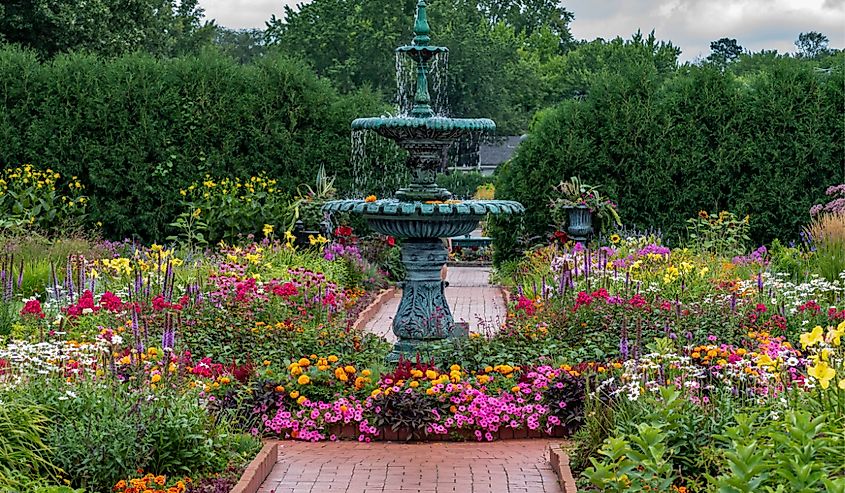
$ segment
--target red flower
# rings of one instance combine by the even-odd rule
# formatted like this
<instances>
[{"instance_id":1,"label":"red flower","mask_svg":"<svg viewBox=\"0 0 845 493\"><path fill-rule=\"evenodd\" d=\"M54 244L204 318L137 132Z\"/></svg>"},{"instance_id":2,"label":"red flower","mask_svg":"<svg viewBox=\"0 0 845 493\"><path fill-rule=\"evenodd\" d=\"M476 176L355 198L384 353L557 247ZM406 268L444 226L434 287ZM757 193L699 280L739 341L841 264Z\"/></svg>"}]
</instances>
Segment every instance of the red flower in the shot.
<instances>
[{"instance_id":1,"label":"red flower","mask_svg":"<svg viewBox=\"0 0 845 493\"><path fill-rule=\"evenodd\" d=\"M287 282L281 285L277 285L273 287L273 293L278 296L284 297L288 297L297 295L298 291L295 285L291 282Z\"/></svg>"},{"instance_id":2,"label":"red flower","mask_svg":"<svg viewBox=\"0 0 845 493\"><path fill-rule=\"evenodd\" d=\"M766 304L758 303L755 308L756 311L760 313L765 313L767 310Z\"/></svg>"},{"instance_id":3,"label":"red flower","mask_svg":"<svg viewBox=\"0 0 845 493\"><path fill-rule=\"evenodd\" d=\"M27 301L20 313L21 316L28 316L30 315L36 318L43 319L45 315L42 310L41 302L37 300L31 300Z\"/></svg>"},{"instance_id":4,"label":"red flower","mask_svg":"<svg viewBox=\"0 0 845 493\"><path fill-rule=\"evenodd\" d=\"M569 240L567 233L559 230L558 230L553 233L553 239L558 241L563 244L567 243Z\"/></svg>"},{"instance_id":5,"label":"red flower","mask_svg":"<svg viewBox=\"0 0 845 493\"><path fill-rule=\"evenodd\" d=\"M123 303L121 299L113 293L109 292L105 292L100 299L100 306L104 308L108 311L115 312L120 312L123 308Z\"/></svg>"},{"instance_id":6,"label":"red flower","mask_svg":"<svg viewBox=\"0 0 845 493\"><path fill-rule=\"evenodd\" d=\"M390 236L388 236L386 240L388 246L392 247L396 245L396 241L394 237Z\"/></svg>"},{"instance_id":7,"label":"red flower","mask_svg":"<svg viewBox=\"0 0 845 493\"><path fill-rule=\"evenodd\" d=\"M340 237L347 237L351 236L353 231L351 227L347 226L338 226L335 230L334 235Z\"/></svg>"},{"instance_id":8,"label":"red flower","mask_svg":"<svg viewBox=\"0 0 845 493\"><path fill-rule=\"evenodd\" d=\"M533 302L528 298L523 295L520 295L516 308L518 310L523 310L529 316L535 314L535 308Z\"/></svg>"}]
</instances>

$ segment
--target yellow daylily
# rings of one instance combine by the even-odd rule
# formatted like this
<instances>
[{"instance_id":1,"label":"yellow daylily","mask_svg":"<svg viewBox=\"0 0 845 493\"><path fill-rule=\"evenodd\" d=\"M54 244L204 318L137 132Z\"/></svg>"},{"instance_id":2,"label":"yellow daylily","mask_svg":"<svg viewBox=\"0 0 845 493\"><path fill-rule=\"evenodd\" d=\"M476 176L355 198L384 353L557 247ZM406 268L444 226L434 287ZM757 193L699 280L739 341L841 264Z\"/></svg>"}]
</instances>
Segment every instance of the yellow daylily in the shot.
<instances>
[{"instance_id":1,"label":"yellow daylily","mask_svg":"<svg viewBox=\"0 0 845 493\"><path fill-rule=\"evenodd\" d=\"M821 326L817 326L809 333L805 333L801 334L800 339L801 345L802 343L802 348L806 349L808 346L812 346L821 342L823 342L823 329Z\"/></svg>"},{"instance_id":2,"label":"yellow daylily","mask_svg":"<svg viewBox=\"0 0 845 493\"><path fill-rule=\"evenodd\" d=\"M844 334L845 336L845 322L842 322L838 327L834 329L832 327L828 329L827 338L826 337L827 342L837 348L841 343L841 339Z\"/></svg>"},{"instance_id":3,"label":"yellow daylily","mask_svg":"<svg viewBox=\"0 0 845 493\"><path fill-rule=\"evenodd\" d=\"M836 371L828 365L828 363L824 361L820 361L808 369L808 374L818 380L822 389L826 389L829 387L830 381L836 375Z\"/></svg>"}]
</instances>

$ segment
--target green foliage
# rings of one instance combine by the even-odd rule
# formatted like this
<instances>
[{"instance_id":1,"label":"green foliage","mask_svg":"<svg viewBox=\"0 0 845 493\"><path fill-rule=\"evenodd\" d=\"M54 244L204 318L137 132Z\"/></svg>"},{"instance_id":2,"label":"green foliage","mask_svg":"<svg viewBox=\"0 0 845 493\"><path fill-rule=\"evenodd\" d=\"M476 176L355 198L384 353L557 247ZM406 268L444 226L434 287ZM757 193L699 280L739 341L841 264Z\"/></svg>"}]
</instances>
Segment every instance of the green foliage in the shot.
<instances>
[{"instance_id":1,"label":"green foliage","mask_svg":"<svg viewBox=\"0 0 845 493\"><path fill-rule=\"evenodd\" d=\"M188 474L222 470L227 465L228 453L225 446L227 435L224 429L213 423L195 395L175 393L155 397L118 385L113 386L94 383L81 383L71 388L64 387L62 383L34 382L20 391L27 393L35 401L49 409L50 425L42 435L53 452L52 458L56 466L61 467L72 485L94 491L107 491L120 479L130 476L139 468L162 474Z\"/></svg>"},{"instance_id":2,"label":"green foliage","mask_svg":"<svg viewBox=\"0 0 845 493\"><path fill-rule=\"evenodd\" d=\"M614 437L607 440L599 453L605 458L603 463L593 459L593 467L588 469L584 473L594 485L604 492L653 491L668 491L676 477L671 464L667 457L666 434L660 427L647 423L636 424L636 433L620 437Z\"/></svg>"},{"instance_id":3,"label":"green foliage","mask_svg":"<svg viewBox=\"0 0 845 493\"><path fill-rule=\"evenodd\" d=\"M541 47L544 54L558 54L571 40L568 25L573 16L557 3L546 0L503 1L499 0L475 0L463 2L432 0L428 12L433 34L433 43L450 47L447 98L452 115L490 117L497 121L500 132L507 134L524 131L533 113L543 105L538 87L546 87L532 61L524 60L520 50ZM267 36L271 43L308 61L320 76L328 77L343 92L366 87L375 88L391 100L395 90L395 68L393 48L410 42L416 1L358 0L352 2L337 0L317 0L295 7L286 7L283 18L271 18L268 24Z\"/></svg>"},{"instance_id":4,"label":"green foliage","mask_svg":"<svg viewBox=\"0 0 845 493\"><path fill-rule=\"evenodd\" d=\"M13 491L28 483L31 479L44 478L56 478L61 471L51 461L52 451L43 439L50 424L46 410L41 406L24 399L8 399L8 396L0 395L0 431L0 488L4 491Z\"/></svg>"},{"instance_id":5,"label":"green foliage","mask_svg":"<svg viewBox=\"0 0 845 493\"><path fill-rule=\"evenodd\" d=\"M457 171L447 174L442 174L437 177L437 182L438 186L443 187L452 192L455 197L463 199L473 198L479 187L494 183L495 178L483 175L477 172L461 172Z\"/></svg>"},{"instance_id":6,"label":"green foliage","mask_svg":"<svg viewBox=\"0 0 845 493\"><path fill-rule=\"evenodd\" d=\"M673 240L684 231L686 219L701 209L728 210L751 217L750 238L755 242L766 242L775 237L795 238L810 206L821 198L826 184L841 182L845 149L836 144L844 139L845 64L836 64L829 72L817 71L812 62L787 58L771 58L763 68L740 76L709 66L686 66L676 71L664 71L654 48L641 40L604 46L606 60L613 54L621 62L594 75L584 100L569 100L537 115L528 138L521 145L511 163L500 171L497 189L498 198L520 200L528 209L521 229L497 232L498 262L509 257L504 247L523 235L545 235L548 231L547 197L559 177L579 174L583 179L604 184L605 192L619 199L619 210L629 226L660 228Z\"/></svg>"},{"instance_id":7,"label":"green foliage","mask_svg":"<svg viewBox=\"0 0 845 493\"><path fill-rule=\"evenodd\" d=\"M209 43L214 29L212 24L202 22L203 12L198 0L139 0L117 3L106 0L91 0L83 2L72 0L9 0L0 12L0 38L36 51L43 57L50 57L58 53L76 50L83 50L109 56L136 51L142 51L161 56L171 56L195 51L201 46Z\"/></svg>"},{"instance_id":8,"label":"green foliage","mask_svg":"<svg viewBox=\"0 0 845 493\"><path fill-rule=\"evenodd\" d=\"M701 210L697 216L687 220L687 240L686 244L700 253L730 257L743 254L750 239L748 235L749 224L748 217L741 219L737 218L735 214L723 210L717 214Z\"/></svg>"},{"instance_id":9,"label":"green foliage","mask_svg":"<svg viewBox=\"0 0 845 493\"><path fill-rule=\"evenodd\" d=\"M260 234L266 224L279 225L283 230L289 225L289 196L281 190L278 181L262 174L242 180L236 177L219 179L207 175L202 182L195 182L179 193L184 197L183 202L184 211L173 225L180 233L179 237L186 243L191 235L200 244L216 243L220 241L231 242L236 241L241 235Z\"/></svg>"},{"instance_id":10,"label":"green foliage","mask_svg":"<svg viewBox=\"0 0 845 493\"><path fill-rule=\"evenodd\" d=\"M328 172L344 184L351 182L349 123L356 115L381 113L384 107L378 97L365 91L341 97L323 80L318 79L305 65L275 54L262 57L253 64L242 65L220 52L207 51L197 56L160 60L138 53L107 60L84 54L59 55L49 63L40 63L32 53L12 48L0 49L0 83L6 96L0 106L0 163L47 163L64 176L78 176L90 200L89 224L102 223L103 234L111 238L136 237L163 240L171 231L168 226L181 211L179 191L205 175L245 179L263 173L279 182L279 191L292 195L299 184L313 180L315 163L324 163Z\"/></svg>"},{"instance_id":11,"label":"green foliage","mask_svg":"<svg viewBox=\"0 0 845 493\"><path fill-rule=\"evenodd\" d=\"M27 164L19 167L7 167L0 176L0 230L19 232L33 229L53 232L71 227L84 219L87 199L82 193L83 185L74 177L64 186L56 184L62 176L49 168L43 171Z\"/></svg>"},{"instance_id":12,"label":"green foliage","mask_svg":"<svg viewBox=\"0 0 845 493\"><path fill-rule=\"evenodd\" d=\"M844 466L840 455L845 442L841 416L823 413L815 415L803 410L787 410L781 419L769 419L760 416L736 415L737 425L727 429L724 436L728 443L725 455L727 467L723 475L709 479L719 493L784 492L808 493L823 491L830 493L841 492L845 487Z\"/></svg>"}]
</instances>

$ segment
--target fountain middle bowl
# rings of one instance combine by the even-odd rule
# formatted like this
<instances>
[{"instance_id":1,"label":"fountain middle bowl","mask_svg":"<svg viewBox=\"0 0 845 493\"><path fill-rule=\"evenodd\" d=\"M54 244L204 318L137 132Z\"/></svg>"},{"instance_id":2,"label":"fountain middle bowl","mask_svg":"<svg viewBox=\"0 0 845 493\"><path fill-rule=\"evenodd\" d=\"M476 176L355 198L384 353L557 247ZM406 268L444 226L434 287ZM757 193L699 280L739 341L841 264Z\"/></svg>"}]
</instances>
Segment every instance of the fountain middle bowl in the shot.
<instances>
[{"instance_id":1,"label":"fountain middle bowl","mask_svg":"<svg viewBox=\"0 0 845 493\"><path fill-rule=\"evenodd\" d=\"M394 199L385 199L368 202L364 200L334 200L323 205L323 212L345 212L363 215L372 229L380 233L400 238L444 238L460 236L468 234L476 228L480 220L489 214L497 215L520 214L524 212L524 207L518 202L502 200L479 200L436 202L411 202Z\"/></svg>"}]
</instances>

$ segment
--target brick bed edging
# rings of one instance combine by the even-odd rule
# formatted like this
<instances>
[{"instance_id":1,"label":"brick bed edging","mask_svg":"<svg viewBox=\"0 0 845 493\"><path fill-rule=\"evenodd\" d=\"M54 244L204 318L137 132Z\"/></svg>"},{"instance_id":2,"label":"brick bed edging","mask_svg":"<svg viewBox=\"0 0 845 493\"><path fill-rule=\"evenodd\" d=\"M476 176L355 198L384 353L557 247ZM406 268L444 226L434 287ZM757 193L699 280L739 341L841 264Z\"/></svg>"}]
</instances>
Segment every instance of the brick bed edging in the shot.
<instances>
[{"instance_id":1,"label":"brick bed edging","mask_svg":"<svg viewBox=\"0 0 845 493\"><path fill-rule=\"evenodd\" d=\"M257 455L244 471L239 481L229 493L256 493L270 473L278 460L278 450L279 442L275 440L271 440L266 442Z\"/></svg>"},{"instance_id":2,"label":"brick bed edging","mask_svg":"<svg viewBox=\"0 0 845 493\"><path fill-rule=\"evenodd\" d=\"M382 306L390 299L395 296L396 291L396 287L389 287L389 288L382 290L376 297L358 316L353 325L354 330L362 330L376 315Z\"/></svg>"},{"instance_id":3,"label":"brick bed edging","mask_svg":"<svg viewBox=\"0 0 845 493\"><path fill-rule=\"evenodd\" d=\"M563 493L577 493L577 489L575 481L572 475L569 463L569 456L563 450L560 444L552 444L549 446L550 454L550 460L552 468L558 476Z\"/></svg>"}]
</instances>

